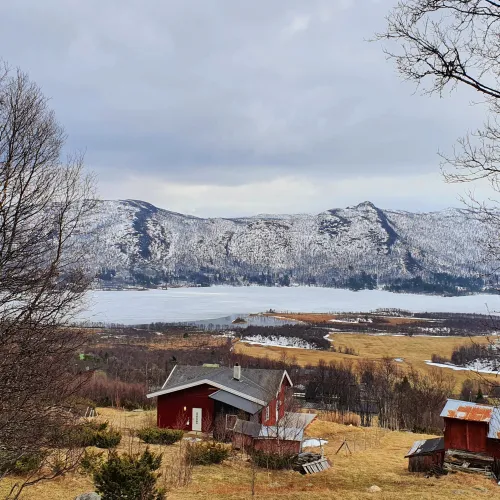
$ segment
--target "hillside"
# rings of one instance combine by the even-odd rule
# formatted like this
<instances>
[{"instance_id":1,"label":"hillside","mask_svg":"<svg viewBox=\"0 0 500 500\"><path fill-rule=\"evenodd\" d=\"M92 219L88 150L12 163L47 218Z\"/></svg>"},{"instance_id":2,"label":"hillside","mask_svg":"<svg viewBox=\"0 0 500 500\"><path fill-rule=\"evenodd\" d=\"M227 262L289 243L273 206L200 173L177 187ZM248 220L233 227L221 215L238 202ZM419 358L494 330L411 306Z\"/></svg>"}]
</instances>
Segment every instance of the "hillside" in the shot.
<instances>
[{"instance_id":1,"label":"hillside","mask_svg":"<svg viewBox=\"0 0 500 500\"><path fill-rule=\"evenodd\" d=\"M454 209L439 212L423 213L383 210L368 202L343 209L332 209L316 215L267 215L244 218L198 218L164 210L142 201L102 201L94 223L100 234L99 269L99 286L134 284L149 286L180 284L247 284L276 285L305 284L356 289L380 287L396 291L455 293L481 290L484 285L482 276L488 269L481 254L481 241L487 238L487 229L463 211Z\"/></svg>"},{"instance_id":2,"label":"hillside","mask_svg":"<svg viewBox=\"0 0 500 500\"><path fill-rule=\"evenodd\" d=\"M324 449L326 455L332 463L332 468L322 473L304 476L296 472L257 469L255 476L255 496L251 495L252 469L246 457L236 454L220 465L196 466L187 485L179 482L182 452L180 443L170 446L149 445L150 449L163 453L162 467L159 485L167 489L169 499L196 500L211 498L215 500L236 500L258 498L290 500L337 498L352 500L376 498L388 500L397 500L404 498L410 500L443 500L456 497L461 498L491 499L498 498L498 485L478 474L457 473L438 478L424 478L422 474L412 474L408 472L406 454L415 440L424 439L431 436L406 432L386 431L375 427L369 428L350 427L318 419L306 431L306 436L319 437L328 441ZM35 500L50 498L56 500L67 500L94 489L91 476L73 472L51 481L43 481L26 489L20 498L24 500ZM119 453L126 451L139 452L146 447L131 432L154 420L154 412L130 412L101 407L98 411L102 420L108 421L122 432L123 438L118 448ZM0 496L4 496L15 478L8 477L0 486ZM335 453L345 439L353 454ZM371 493L367 490L374 485L382 489L377 493ZM320 451L317 447L308 451Z\"/></svg>"}]
</instances>

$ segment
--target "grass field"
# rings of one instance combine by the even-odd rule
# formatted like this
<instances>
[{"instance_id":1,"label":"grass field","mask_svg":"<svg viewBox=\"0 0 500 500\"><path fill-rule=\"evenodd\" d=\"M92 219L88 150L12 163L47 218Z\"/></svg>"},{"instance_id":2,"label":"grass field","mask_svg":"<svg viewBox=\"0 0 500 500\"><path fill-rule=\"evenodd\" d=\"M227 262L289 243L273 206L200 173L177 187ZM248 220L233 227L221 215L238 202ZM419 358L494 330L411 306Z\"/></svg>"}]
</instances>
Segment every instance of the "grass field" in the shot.
<instances>
[{"instance_id":1,"label":"grass field","mask_svg":"<svg viewBox=\"0 0 500 500\"><path fill-rule=\"evenodd\" d=\"M364 316L364 314L353 314L351 313L347 314L319 313L282 313L276 314L272 313L268 313L265 315L300 321L308 323L317 324L324 323L333 320L337 320L348 317L357 318L355 317ZM397 317L383 316L384 320L393 325L409 324L423 321L427 321L425 319L409 317Z\"/></svg>"},{"instance_id":2,"label":"grass field","mask_svg":"<svg viewBox=\"0 0 500 500\"><path fill-rule=\"evenodd\" d=\"M442 500L456 497L467 498L500 498L500 487L490 480L479 475L455 474L443 477L426 479L421 475L407 473L407 461L404 456L414 441L428 436L399 432L383 431L377 428L363 429L317 420L306 431L307 436L326 438L325 453L332 463L332 469L319 474L304 476L292 471L277 472L258 470L256 477L256 498L294 500L336 498L348 500L378 498L386 500L417 499ZM191 481L188 485L170 488L167 498L171 500L219 500L251 499L252 472L250 465L240 454L219 465L194 468ZM53 481L39 484L26 490L21 498L25 500L72 500L77 494L93 490L91 479L76 472ZM145 447L135 438L128 437L130 430L140 427L154 416L152 412L137 413L102 408L101 417L121 429L124 437L118 451L138 451ZM151 448L163 452L163 478L160 483L173 485L172 479L176 474L180 445L178 443L168 447L151 446ZM343 449L337 456L335 452L345 438L353 453L346 455ZM0 481L0 495L4 496L11 479ZM366 491L372 484L380 487L383 491L373 494Z\"/></svg>"},{"instance_id":3,"label":"grass field","mask_svg":"<svg viewBox=\"0 0 500 500\"><path fill-rule=\"evenodd\" d=\"M480 376L472 372L438 368L427 365L424 360L430 360L433 353L439 354L446 357L450 356L454 347L470 342L485 344L489 341L484 337L457 337L403 336L381 336L361 334L331 333L329 337L336 348L345 347L354 349L358 356L346 355L338 352L301 349L290 349L278 347L252 345L239 342L235 346L236 352L259 357L268 357L272 359L281 359L285 350L287 356L296 358L297 363L303 366L308 364L315 365L322 359L326 362L348 360L354 362L364 359L380 360L384 357L403 359L398 365L405 367L413 367L424 371L441 370L454 376L459 387L465 379ZM489 380L498 380L494 375L480 375Z\"/></svg>"}]
</instances>

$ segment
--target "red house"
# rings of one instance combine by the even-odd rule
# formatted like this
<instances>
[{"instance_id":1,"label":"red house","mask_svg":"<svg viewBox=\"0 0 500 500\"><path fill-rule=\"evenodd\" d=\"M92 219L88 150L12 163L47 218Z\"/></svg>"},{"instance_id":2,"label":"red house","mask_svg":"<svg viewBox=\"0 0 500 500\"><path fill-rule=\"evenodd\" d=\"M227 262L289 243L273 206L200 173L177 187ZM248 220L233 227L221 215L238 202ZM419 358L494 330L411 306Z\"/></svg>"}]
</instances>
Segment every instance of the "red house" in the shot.
<instances>
[{"instance_id":1,"label":"red house","mask_svg":"<svg viewBox=\"0 0 500 500\"><path fill-rule=\"evenodd\" d=\"M293 384L286 370L243 369L237 364L234 368L206 366L184 366L176 365L171 372L160 390L147 395L148 398L157 397L157 426L165 428L177 428L189 431L200 431L207 432L213 430L218 416L223 417L234 414L239 420L248 421L265 426L272 426L285 415L285 393Z\"/></svg>"}]
</instances>

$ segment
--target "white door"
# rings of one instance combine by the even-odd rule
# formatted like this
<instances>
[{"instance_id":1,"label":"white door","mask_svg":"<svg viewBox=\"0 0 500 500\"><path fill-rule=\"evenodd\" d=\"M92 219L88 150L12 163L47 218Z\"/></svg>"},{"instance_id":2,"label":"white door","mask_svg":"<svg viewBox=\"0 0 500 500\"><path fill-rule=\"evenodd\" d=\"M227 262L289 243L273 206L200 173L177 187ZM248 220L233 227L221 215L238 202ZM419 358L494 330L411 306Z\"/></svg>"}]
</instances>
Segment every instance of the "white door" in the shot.
<instances>
[{"instance_id":1,"label":"white door","mask_svg":"<svg viewBox=\"0 0 500 500\"><path fill-rule=\"evenodd\" d=\"M195 431L202 431L202 409L200 408L193 408L192 411L192 430Z\"/></svg>"}]
</instances>

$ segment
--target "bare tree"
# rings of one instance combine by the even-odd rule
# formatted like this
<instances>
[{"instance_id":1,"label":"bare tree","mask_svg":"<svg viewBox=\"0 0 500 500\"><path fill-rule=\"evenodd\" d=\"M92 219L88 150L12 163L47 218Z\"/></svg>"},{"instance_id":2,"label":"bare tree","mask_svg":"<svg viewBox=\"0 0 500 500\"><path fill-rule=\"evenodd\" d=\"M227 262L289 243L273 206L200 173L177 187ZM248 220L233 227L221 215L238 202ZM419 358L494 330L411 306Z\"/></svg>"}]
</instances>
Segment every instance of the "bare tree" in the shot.
<instances>
[{"instance_id":1,"label":"bare tree","mask_svg":"<svg viewBox=\"0 0 500 500\"><path fill-rule=\"evenodd\" d=\"M450 155L443 155L443 169L445 180L449 182L468 182L486 179L496 193L500 191L500 124L499 120L500 104L500 2L495 0L400 0L387 18L387 30L378 35L376 39L389 41L385 50L389 58L394 61L402 77L417 84L427 94L442 94L446 89L452 90L458 87L471 88L479 94L481 104L486 105L487 115L482 129L468 132L462 137ZM485 203L471 198L467 203L472 214L497 228L500 221L497 204ZM498 256L500 252L496 235L495 242L488 240L487 245L491 255Z\"/></svg>"},{"instance_id":2,"label":"bare tree","mask_svg":"<svg viewBox=\"0 0 500 500\"><path fill-rule=\"evenodd\" d=\"M481 220L487 230L477 246L484 252L484 269L489 269L490 287L498 287L498 272L500 268L500 210L497 194L500 190L500 0L400 0L387 18L387 30L377 36L377 40L386 40L388 44L385 50L389 58L394 61L399 72L404 78L417 84L427 94L442 94L446 89L453 90L458 87L470 88L477 93L481 105L485 106L486 116L483 127L474 131L468 131L459 139L451 154L441 154L444 178L447 182L464 183L484 180L489 182L494 194L489 200L477 200L472 192L463 200L468 210L469 216Z\"/></svg>"},{"instance_id":3,"label":"bare tree","mask_svg":"<svg viewBox=\"0 0 500 500\"><path fill-rule=\"evenodd\" d=\"M66 445L61 442L61 430L72 418L71 399L84 377L74 372L75 353L85 340L81 332L68 326L94 276L92 259L93 239L87 229L95 204L94 181L83 173L83 157L75 154L64 161L61 156L66 137L40 88L21 71L12 71L4 64L0 74L0 414L0 469L8 473L8 465L23 455Z\"/></svg>"}]
</instances>

